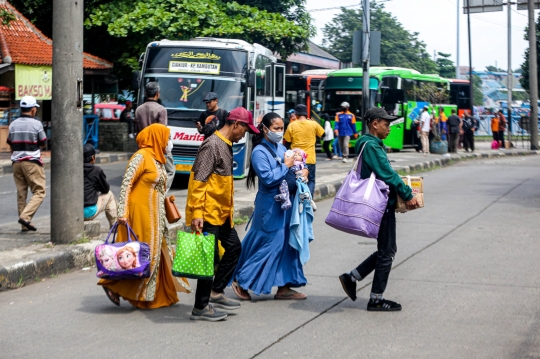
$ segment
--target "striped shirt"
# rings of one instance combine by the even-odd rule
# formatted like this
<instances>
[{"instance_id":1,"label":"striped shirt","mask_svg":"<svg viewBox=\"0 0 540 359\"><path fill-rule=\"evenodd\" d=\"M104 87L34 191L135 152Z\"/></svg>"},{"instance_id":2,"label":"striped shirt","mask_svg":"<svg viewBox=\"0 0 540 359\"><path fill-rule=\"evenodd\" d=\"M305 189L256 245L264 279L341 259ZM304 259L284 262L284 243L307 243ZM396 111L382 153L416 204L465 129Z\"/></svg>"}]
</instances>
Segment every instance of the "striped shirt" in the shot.
<instances>
[{"instance_id":1,"label":"striped shirt","mask_svg":"<svg viewBox=\"0 0 540 359\"><path fill-rule=\"evenodd\" d=\"M9 132L7 142L11 147L12 151L11 160L14 162L31 161L43 165L41 157L40 147L46 144L47 139L41 122L28 115L23 114L9 125Z\"/></svg>"}]
</instances>

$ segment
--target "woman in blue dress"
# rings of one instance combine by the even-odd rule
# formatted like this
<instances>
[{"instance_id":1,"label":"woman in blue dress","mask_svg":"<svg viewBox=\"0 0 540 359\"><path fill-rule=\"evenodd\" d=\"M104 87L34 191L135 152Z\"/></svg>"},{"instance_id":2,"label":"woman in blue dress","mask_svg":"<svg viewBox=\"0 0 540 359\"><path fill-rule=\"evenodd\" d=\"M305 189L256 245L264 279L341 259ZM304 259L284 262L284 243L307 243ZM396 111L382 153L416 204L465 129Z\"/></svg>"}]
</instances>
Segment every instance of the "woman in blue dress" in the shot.
<instances>
[{"instance_id":1,"label":"woman in blue dress","mask_svg":"<svg viewBox=\"0 0 540 359\"><path fill-rule=\"evenodd\" d=\"M242 242L242 252L233 277L232 289L240 299L248 300L252 298L247 290L252 291L255 295L270 294L273 287L279 287L274 299L290 299L294 300L307 299L306 295L291 289L305 286L307 282L299 257L299 252L289 245L289 227L292 209L282 210L281 203L275 200L274 196L280 194L280 186L290 168L294 165L292 157L285 157L286 148L280 143L283 137L284 125L283 121L277 113L267 113L259 125L260 135L253 136L253 149L251 157L251 164L247 180L247 188L254 188L256 176L258 180L258 190L255 202L255 207L249 230ZM279 159L279 163L267 148L269 147ZM308 173L307 168L301 175L306 179Z\"/></svg>"}]
</instances>

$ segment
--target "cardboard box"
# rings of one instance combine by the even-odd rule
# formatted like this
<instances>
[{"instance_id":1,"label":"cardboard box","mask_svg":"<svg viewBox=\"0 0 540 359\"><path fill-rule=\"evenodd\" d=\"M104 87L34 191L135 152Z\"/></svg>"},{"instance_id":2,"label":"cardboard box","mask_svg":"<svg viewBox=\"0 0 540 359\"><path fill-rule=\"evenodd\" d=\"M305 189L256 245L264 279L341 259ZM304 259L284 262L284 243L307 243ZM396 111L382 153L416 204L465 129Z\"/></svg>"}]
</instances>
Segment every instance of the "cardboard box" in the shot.
<instances>
[{"instance_id":1,"label":"cardboard box","mask_svg":"<svg viewBox=\"0 0 540 359\"><path fill-rule=\"evenodd\" d=\"M401 177L405 184L410 185L412 189L413 196L417 198L418 204L418 208L423 208L424 206L423 180L423 177L415 176L403 176ZM396 213L404 213L408 211L405 204L405 202L398 194L398 200L396 206ZM410 179L410 184L408 183Z\"/></svg>"}]
</instances>

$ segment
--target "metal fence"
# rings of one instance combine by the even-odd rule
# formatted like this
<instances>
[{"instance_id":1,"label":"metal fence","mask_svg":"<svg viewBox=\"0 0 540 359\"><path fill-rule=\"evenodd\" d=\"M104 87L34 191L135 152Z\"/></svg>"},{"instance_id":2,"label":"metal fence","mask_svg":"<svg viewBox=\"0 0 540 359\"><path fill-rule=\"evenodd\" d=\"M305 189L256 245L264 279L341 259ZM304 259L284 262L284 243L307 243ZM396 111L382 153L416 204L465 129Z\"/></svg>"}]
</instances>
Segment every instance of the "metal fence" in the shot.
<instances>
[{"instance_id":1,"label":"metal fence","mask_svg":"<svg viewBox=\"0 0 540 359\"><path fill-rule=\"evenodd\" d=\"M491 126L491 120L495 115L481 115L476 117L479 122L479 127L475 134L478 136L492 135ZM512 116L512 135L517 136L529 136L529 132L527 130L520 127L520 116ZM539 130L540 128L540 119L539 121ZM508 128L507 131L508 134Z\"/></svg>"}]
</instances>

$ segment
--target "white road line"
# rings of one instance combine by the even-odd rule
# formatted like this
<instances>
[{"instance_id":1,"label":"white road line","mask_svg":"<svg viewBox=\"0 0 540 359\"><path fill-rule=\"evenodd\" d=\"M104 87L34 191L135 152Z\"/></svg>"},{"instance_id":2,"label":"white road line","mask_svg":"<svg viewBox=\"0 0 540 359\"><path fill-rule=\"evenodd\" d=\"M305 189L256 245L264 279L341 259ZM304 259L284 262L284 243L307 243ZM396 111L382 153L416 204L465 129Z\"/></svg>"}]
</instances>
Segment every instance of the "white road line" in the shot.
<instances>
[{"instance_id":1,"label":"white road line","mask_svg":"<svg viewBox=\"0 0 540 359\"><path fill-rule=\"evenodd\" d=\"M10 191L6 192L0 192L0 195L14 194L18 193L15 191ZM50 186L46 186L46 189L50 188ZM29 192L31 193L30 190Z\"/></svg>"}]
</instances>

